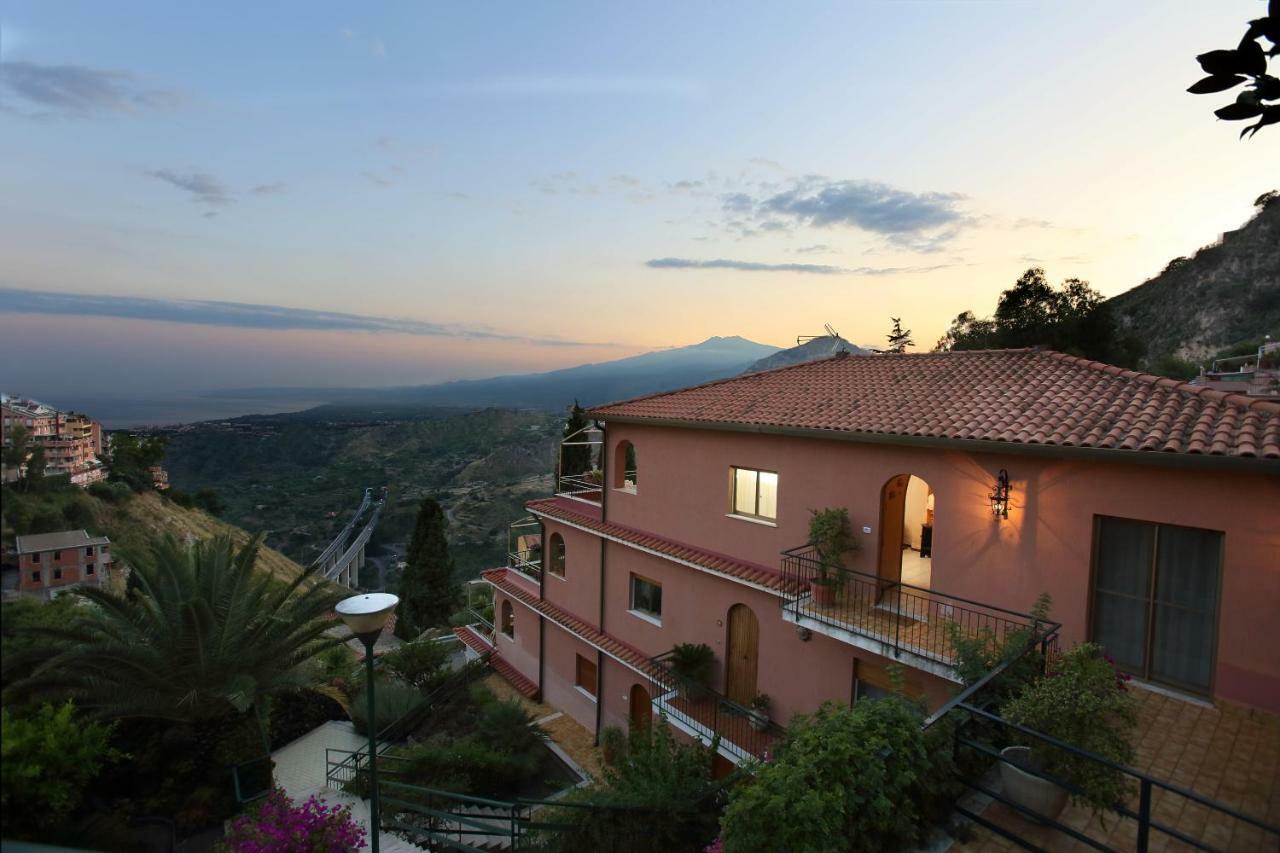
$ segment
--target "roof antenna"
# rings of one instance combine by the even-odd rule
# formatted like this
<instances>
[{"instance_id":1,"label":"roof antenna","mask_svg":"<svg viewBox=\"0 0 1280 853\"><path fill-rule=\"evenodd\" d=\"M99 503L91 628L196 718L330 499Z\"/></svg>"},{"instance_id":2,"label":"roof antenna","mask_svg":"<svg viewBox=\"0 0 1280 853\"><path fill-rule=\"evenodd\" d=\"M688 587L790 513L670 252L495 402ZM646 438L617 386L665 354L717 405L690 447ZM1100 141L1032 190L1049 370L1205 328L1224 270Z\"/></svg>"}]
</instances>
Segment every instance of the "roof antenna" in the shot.
<instances>
[{"instance_id":1,"label":"roof antenna","mask_svg":"<svg viewBox=\"0 0 1280 853\"><path fill-rule=\"evenodd\" d=\"M839 343L841 339L839 333L828 323L824 324L825 335L800 335L796 337L797 346L799 346L822 337L830 337L836 340L836 348L839 348Z\"/></svg>"}]
</instances>

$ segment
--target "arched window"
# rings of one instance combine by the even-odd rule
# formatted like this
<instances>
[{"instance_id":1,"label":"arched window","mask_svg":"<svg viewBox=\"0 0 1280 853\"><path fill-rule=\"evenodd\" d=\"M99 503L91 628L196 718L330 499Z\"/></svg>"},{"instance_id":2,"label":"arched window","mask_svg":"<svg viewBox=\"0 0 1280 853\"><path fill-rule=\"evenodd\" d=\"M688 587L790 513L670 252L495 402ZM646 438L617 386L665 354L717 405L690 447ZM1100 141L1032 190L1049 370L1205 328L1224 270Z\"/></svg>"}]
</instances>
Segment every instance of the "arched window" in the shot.
<instances>
[{"instance_id":1,"label":"arched window","mask_svg":"<svg viewBox=\"0 0 1280 853\"><path fill-rule=\"evenodd\" d=\"M509 600L504 599L501 605L500 612L500 627L501 633L510 638L514 639L514 615L512 606Z\"/></svg>"},{"instance_id":2,"label":"arched window","mask_svg":"<svg viewBox=\"0 0 1280 853\"><path fill-rule=\"evenodd\" d=\"M562 536L558 533L553 533L550 537L547 555L549 572L560 577L565 577L566 549Z\"/></svg>"},{"instance_id":3,"label":"arched window","mask_svg":"<svg viewBox=\"0 0 1280 853\"><path fill-rule=\"evenodd\" d=\"M630 441L624 440L616 445L612 478L614 488L632 492L636 491L638 481L637 458L636 448Z\"/></svg>"}]
</instances>

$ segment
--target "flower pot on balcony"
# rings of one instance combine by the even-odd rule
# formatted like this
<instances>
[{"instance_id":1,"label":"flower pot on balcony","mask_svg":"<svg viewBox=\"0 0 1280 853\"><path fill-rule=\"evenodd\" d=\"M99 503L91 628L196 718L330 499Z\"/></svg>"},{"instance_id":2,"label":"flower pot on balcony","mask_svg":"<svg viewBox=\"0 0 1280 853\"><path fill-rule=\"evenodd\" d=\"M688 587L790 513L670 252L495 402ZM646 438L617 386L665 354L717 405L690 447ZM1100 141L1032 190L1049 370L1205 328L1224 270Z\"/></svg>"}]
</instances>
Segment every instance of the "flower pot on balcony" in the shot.
<instances>
[{"instance_id":1,"label":"flower pot on balcony","mask_svg":"<svg viewBox=\"0 0 1280 853\"><path fill-rule=\"evenodd\" d=\"M810 586L813 602L819 605L826 606L833 603L835 596L835 585L830 579L815 579L810 581Z\"/></svg>"},{"instance_id":2,"label":"flower pot on balcony","mask_svg":"<svg viewBox=\"0 0 1280 853\"><path fill-rule=\"evenodd\" d=\"M748 720L752 729L756 731L764 731L768 726L769 722L769 718L766 713L756 710L751 710L748 714Z\"/></svg>"},{"instance_id":3,"label":"flower pot on balcony","mask_svg":"<svg viewBox=\"0 0 1280 853\"><path fill-rule=\"evenodd\" d=\"M1057 784L1026 771L1023 767L1032 768L1031 749L1025 746L1010 746L1001 751L1002 760L1000 767L1003 791L1008 798L1019 805L1051 820L1056 819L1066 804L1068 792Z\"/></svg>"}]
</instances>

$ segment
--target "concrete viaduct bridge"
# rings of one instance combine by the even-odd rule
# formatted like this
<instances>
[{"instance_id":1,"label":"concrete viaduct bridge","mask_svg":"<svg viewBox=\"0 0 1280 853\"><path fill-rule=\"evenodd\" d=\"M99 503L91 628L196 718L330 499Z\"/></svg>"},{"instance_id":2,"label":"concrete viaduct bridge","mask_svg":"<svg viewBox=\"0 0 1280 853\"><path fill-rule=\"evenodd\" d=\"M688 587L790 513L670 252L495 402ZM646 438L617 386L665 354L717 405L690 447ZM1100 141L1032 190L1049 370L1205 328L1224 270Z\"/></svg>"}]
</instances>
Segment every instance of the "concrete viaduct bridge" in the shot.
<instances>
[{"instance_id":1,"label":"concrete viaduct bridge","mask_svg":"<svg viewBox=\"0 0 1280 853\"><path fill-rule=\"evenodd\" d=\"M375 497L374 488L366 488L360 505L344 527L312 564L320 566L324 578L349 588L357 588L359 584L359 573L365 562L365 548L375 528L386 499L386 487ZM363 528L352 537L358 523L373 507Z\"/></svg>"}]
</instances>

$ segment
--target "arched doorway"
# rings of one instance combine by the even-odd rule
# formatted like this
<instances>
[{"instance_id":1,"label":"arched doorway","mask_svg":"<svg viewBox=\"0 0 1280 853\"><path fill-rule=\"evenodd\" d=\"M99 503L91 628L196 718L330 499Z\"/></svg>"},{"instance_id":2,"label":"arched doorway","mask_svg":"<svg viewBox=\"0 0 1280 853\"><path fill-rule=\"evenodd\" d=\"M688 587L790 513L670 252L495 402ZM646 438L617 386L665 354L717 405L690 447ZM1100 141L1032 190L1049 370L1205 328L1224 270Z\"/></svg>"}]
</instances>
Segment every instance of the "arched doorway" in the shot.
<instances>
[{"instance_id":1,"label":"arched doorway","mask_svg":"<svg viewBox=\"0 0 1280 853\"><path fill-rule=\"evenodd\" d=\"M726 697L744 706L749 706L757 693L758 649L758 621L752 610L746 604L735 604L729 609L726 630Z\"/></svg>"},{"instance_id":2,"label":"arched doorway","mask_svg":"<svg viewBox=\"0 0 1280 853\"><path fill-rule=\"evenodd\" d=\"M880 543L877 573L885 588L898 582L925 589L930 588L933 547L934 493L928 483L920 477L909 474L900 474L889 479L882 489Z\"/></svg>"},{"instance_id":3,"label":"arched doorway","mask_svg":"<svg viewBox=\"0 0 1280 853\"><path fill-rule=\"evenodd\" d=\"M651 725L652 717L652 707L650 694L640 683L631 685L629 699L629 705L630 725L633 731L647 731Z\"/></svg>"}]
</instances>

